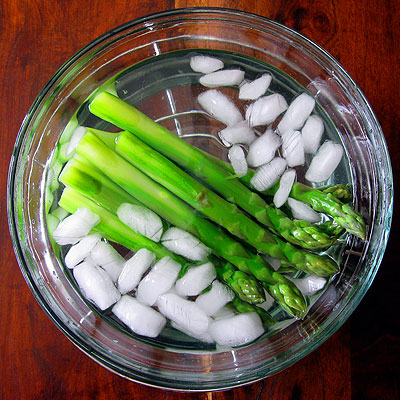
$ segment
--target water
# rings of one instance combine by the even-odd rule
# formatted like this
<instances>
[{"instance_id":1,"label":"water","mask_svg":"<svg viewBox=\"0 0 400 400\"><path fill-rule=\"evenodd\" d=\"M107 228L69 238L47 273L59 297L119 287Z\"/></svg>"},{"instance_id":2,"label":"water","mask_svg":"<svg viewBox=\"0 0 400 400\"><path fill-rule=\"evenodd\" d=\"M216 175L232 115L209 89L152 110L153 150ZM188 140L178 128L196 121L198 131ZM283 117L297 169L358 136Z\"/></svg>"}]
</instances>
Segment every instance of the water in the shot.
<instances>
[{"instance_id":1,"label":"water","mask_svg":"<svg viewBox=\"0 0 400 400\"><path fill-rule=\"evenodd\" d=\"M227 160L227 151L218 138L218 131L226 126L204 114L197 102L197 95L207 89L198 84L198 79L201 74L193 72L189 65L190 57L199 52L182 51L157 56L133 66L115 78L115 89L120 97L188 142L222 159ZM283 95L289 103L298 94L307 90L281 71L255 59L232 53L219 51L206 52L223 60L226 68L238 67L245 71L245 79L252 80L267 72L274 76L268 92L277 92ZM214 346L193 339L167 326L157 339L144 338L133 334L108 311L101 316L116 328L148 344L159 347L170 347L187 351L214 350ZM85 103L77 114L80 125L106 130L116 130L113 126L90 114ZM321 116L324 121L325 131L323 140L327 139L340 140L337 130L324 110L317 104L314 112ZM351 183L349 161L345 156L329 182ZM288 316L277 306L271 308L271 314L280 322L274 327L274 331L288 325ZM221 91L230 97L244 114L249 103L237 100L237 88L222 88ZM340 244L333 248L329 252L339 263L344 244ZM298 170L298 180L303 181L305 167ZM315 297L309 303L315 303ZM94 312L98 313L96 309L91 306Z\"/></svg>"}]
</instances>

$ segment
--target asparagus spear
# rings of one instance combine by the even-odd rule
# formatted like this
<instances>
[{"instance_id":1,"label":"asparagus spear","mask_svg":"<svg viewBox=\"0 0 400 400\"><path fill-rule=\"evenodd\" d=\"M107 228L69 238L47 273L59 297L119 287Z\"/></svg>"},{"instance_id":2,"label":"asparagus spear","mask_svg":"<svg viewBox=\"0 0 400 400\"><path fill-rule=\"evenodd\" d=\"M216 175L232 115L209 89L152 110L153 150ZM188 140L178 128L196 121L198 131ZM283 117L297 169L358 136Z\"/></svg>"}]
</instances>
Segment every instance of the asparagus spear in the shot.
<instances>
[{"instance_id":1,"label":"asparagus spear","mask_svg":"<svg viewBox=\"0 0 400 400\"><path fill-rule=\"evenodd\" d=\"M143 205L135 198L121 188L105 176L96 168L88 163L85 159L77 155L69 161L60 176L60 181L65 185L76 190L115 215L121 203L129 203ZM253 303L259 303L264 301L263 291L258 282L249 275L243 272L242 275L235 275L235 271L238 272L231 263L226 263L226 266L221 266L220 260L215 257L211 257L211 261L213 262L217 269L221 278L230 278L228 283L240 298ZM226 239L225 246L229 248L230 241Z\"/></svg>"},{"instance_id":2,"label":"asparagus spear","mask_svg":"<svg viewBox=\"0 0 400 400\"><path fill-rule=\"evenodd\" d=\"M91 133L87 133L77 148L77 152L92 164L102 171L120 187L174 225L178 226L197 236L202 242L213 250L216 255L221 257L228 261L244 272L253 274L257 278L265 281L269 286L277 283L273 276L274 271L260 256L256 256L247 251L240 243L234 240L215 225L194 212L189 206L143 174L115 153ZM290 304L296 304L296 308L291 309L292 315L300 317L304 314L306 307L303 296L291 282L284 278L285 292L287 284L291 287L292 295L296 300ZM68 164L62 175L62 179L65 184L70 183L65 179L68 175ZM91 196L96 195L96 189L89 189L85 191ZM94 183L94 188L103 188L101 183ZM119 195L117 191L112 197L117 199ZM116 207L116 204L112 205L109 207ZM87 183L92 182L88 178Z\"/></svg>"},{"instance_id":3,"label":"asparagus spear","mask_svg":"<svg viewBox=\"0 0 400 400\"><path fill-rule=\"evenodd\" d=\"M274 232L292 243L308 249L316 249L325 248L332 243L331 238L315 226L310 224L305 228L304 223L297 224L295 220L291 220L274 207L270 207L260 196L247 188L237 179L227 179L232 177L226 169L213 163L202 151L182 140L122 100L106 92L96 94L89 107L91 112L97 116L113 124L134 134L147 144L151 146L207 183L230 202L236 204Z\"/></svg>"},{"instance_id":4,"label":"asparagus spear","mask_svg":"<svg viewBox=\"0 0 400 400\"><path fill-rule=\"evenodd\" d=\"M95 230L100 232L104 238L123 245L131 250L136 251L143 247L153 252L160 258L168 256L181 264L183 271L189 265L183 258L172 253L163 246L148 239L135 232L123 224L113 215L108 211L87 198L76 190L67 186L64 190L59 202L62 207L71 213L75 212L79 207L86 207L96 214L101 216L101 222L96 226ZM247 304L251 307L249 302L256 303L260 303L265 300L264 296L260 295L262 288L258 282L249 275L237 270L229 263L225 263L222 267L214 257L213 261L219 278L232 288L236 295L235 299L243 304ZM243 307L243 312L247 312Z\"/></svg>"},{"instance_id":5,"label":"asparagus spear","mask_svg":"<svg viewBox=\"0 0 400 400\"><path fill-rule=\"evenodd\" d=\"M114 214L116 215L119 206L124 203L129 203L137 205L144 205L104 175L101 171L91 164L83 157L76 153L73 158L65 165L59 177L59 181L66 186L73 188Z\"/></svg>"},{"instance_id":6,"label":"asparagus spear","mask_svg":"<svg viewBox=\"0 0 400 400\"><path fill-rule=\"evenodd\" d=\"M262 242L271 240L271 234L238 210L236 206L228 202L207 188L198 181L183 171L169 160L149 147L133 136L124 132L118 137L116 145L116 151L126 160L154 180L165 187L177 196L205 215L218 224L225 228L234 235L247 241L258 250L262 250Z\"/></svg>"},{"instance_id":7,"label":"asparagus spear","mask_svg":"<svg viewBox=\"0 0 400 400\"><path fill-rule=\"evenodd\" d=\"M85 159L77 154L73 159L68 162L60 176L60 181L66 186L71 187L84 194L96 203L100 204L110 212L115 213L121 203L126 202L141 204L137 200L105 176L95 167L89 164ZM239 243L235 242L216 227L216 226L205 220L205 225L208 226L208 233L213 241L217 240L221 241L220 247L225 252L221 254L227 259L236 263L238 267L245 271L261 271L266 268L270 268L265 263L259 256L250 255ZM242 273L238 274L232 265L225 263L222 267L217 259L213 258L212 262L222 270L218 270L219 276L226 279L234 291L244 300L257 303L264 301L263 294L255 280L246 274ZM188 213L180 215L184 222L193 217ZM183 202L181 207L188 209ZM205 244L210 244L209 241Z\"/></svg>"},{"instance_id":8,"label":"asparagus spear","mask_svg":"<svg viewBox=\"0 0 400 400\"><path fill-rule=\"evenodd\" d=\"M73 160L76 164L68 163L60 178L62 182L68 185L74 184L73 179L80 179L79 174L84 177L90 174L92 181L80 180L84 186L92 183L90 188L84 191L90 195L92 191L96 193L96 201L100 201L108 207L112 207L113 213L122 202L132 197L148 207L173 225L178 226L198 237L207 246L214 249L217 255L221 256L236 265L247 269L246 264L251 262L252 258L244 247L225 233L218 227L202 217L185 203L161 186L146 176L111 150L101 141L89 132L82 140L77 149L77 153L84 157L93 165L97 165L109 179L102 179L100 175L95 176L90 167L85 167L82 162L76 169L77 159ZM125 197L128 192L130 197ZM77 169L80 173L74 173ZM114 199L112 204L110 199Z\"/></svg>"},{"instance_id":9,"label":"asparagus spear","mask_svg":"<svg viewBox=\"0 0 400 400\"><path fill-rule=\"evenodd\" d=\"M348 232L364 240L366 239L366 226L364 221L360 214L356 211L348 204L342 203L334 194L337 194L346 203L352 196L348 189L345 185L333 185L321 188L321 189L310 187L299 182L295 182L290 193L291 198L308 203L315 211L322 212L332 217L337 224ZM209 160L222 167L226 168L233 175L233 169L230 164L208 155ZM254 174L254 170L249 169L247 174L239 179L243 184L250 188L252 187L250 180ZM262 194L273 196L279 187L279 182Z\"/></svg>"}]
</instances>

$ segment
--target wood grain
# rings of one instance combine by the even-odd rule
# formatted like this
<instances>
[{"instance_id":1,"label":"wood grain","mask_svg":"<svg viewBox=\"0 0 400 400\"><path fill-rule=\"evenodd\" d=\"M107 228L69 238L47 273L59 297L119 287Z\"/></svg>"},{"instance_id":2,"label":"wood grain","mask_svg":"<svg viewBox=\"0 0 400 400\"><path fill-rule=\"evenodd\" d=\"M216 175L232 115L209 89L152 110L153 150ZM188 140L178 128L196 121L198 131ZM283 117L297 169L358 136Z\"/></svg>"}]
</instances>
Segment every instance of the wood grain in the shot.
<instances>
[{"instance_id":1,"label":"wood grain","mask_svg":"<svg viewBox=\"0 0 400 400\"><path fill-rule=\"evenodd\" d=\"M36 302L22 276L15 258L7 229L6 196L7 170L17 132L33 100L57 68L85 44L112 28L135 18L159 11L180 7L207 6L235 8L259 14L290 26L322 46L338 60L356 81L366 95L382 126L390 149L396 182L400 181L399 131L400 121L399 65L400 11L393 1L386 0L379 2L348 0L313 1L219 0L169 0L115 1L61 0L17 0L2 2L0 16L0 100L1 141L0 152L1 209L0 221L4 229L0 230L1 247L0 272L2 279L0 302L0 399L150 399L237 399L306 400L337 399L398 399L400 395L399 383L400 325L398 317L399 293L398 289L399 275L396 246L399 241L399 217L395 216L389 245L377 278L358 309L343 327L316 351L295 365L272 377L245 387L218 393L176 393L146 387L123 379L96 364L73 345L52 323Z\"/></svg>"}]
</instances>

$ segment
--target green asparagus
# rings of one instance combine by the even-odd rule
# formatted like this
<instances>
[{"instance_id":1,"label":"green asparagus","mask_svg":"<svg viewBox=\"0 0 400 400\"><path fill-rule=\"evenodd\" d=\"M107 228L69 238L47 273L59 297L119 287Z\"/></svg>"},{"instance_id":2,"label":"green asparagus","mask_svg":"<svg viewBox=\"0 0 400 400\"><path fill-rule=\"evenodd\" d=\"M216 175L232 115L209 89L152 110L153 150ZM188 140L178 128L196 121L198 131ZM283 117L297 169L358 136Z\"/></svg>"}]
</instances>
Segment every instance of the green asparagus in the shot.
<instances>
[{"instance_id":1,"label":"green asparagus","mask_svg":"<svg viewBox=\"0 0 400 400\"><path fill-rule=\"evenodd\" d=\"M294 268L321 276L331 276L338 272L338 266L329 257L307 251L325 249L331 246L345 230L363 239L366 237L366 226L361 216L351 207L352 193L346 185L331 185L317 189L295 182L289 195L295 199L309 203L316 211L326 213L331 219L317 225L290 218L284 208L278 209L267 202L275 193L280 183L263 193L256 192L250 183L254 170L240 178L233 174L231 165L206 154L173 134L119 98L114 87L111 95L102 87L91 96L89 108L94 115L126 131L111 133L88 128L73 157L67 152L68 140L77 124L76 118L72 119L58 146L59 159L67 164L59 178L65 187L59 201L60 206L72 214L80 207L86 207L100 216L100 222L95 228L103 237L135 251L145 247L159 258L169 256L181 264L181 275L189 266L188 261L155 242L134 231L119 220L116 213L122 203L142 204L160 215L165 221L195 235L213 252L207 258L215 265L218 278L233 289L235 297L227 306L241 313L257 312L266 328L276 323L266 310L255 305L265 301L264 291L268 292L283 309L296 318L303 318L307 310L306 300L293 282L271 267L261 253L281 260L283 268ZM59 182L53 179L48 196L52 203L53 190L57 189Z\"/></svg>"},{"instance_id":2,"label":"green asparagus","mask_svg":"<svg viewBox=\"0 0 400 400\"><path fill-rule=\"evenodd\" d=\"M105 183L97 176L92 182L83 180L83 185L92 183L90 189L86 189L87 193L100 191L102 204L108 204L107 199L111 197L118 203L109 205L115 208L119 202L119 198L124 199L124 191L168 221L173 225L177 226L195 235L207 246L214 249L217 255L221 256L239 267L248 269L245 264L252 262L252 258L242 245L223 232L220 228L203 218L185 203L161 186L149 178L110 149L101 141L89 132L82 140L77 149L78 154L103 171L106 176L115 183L112 187L111 192L119 194L111 196L108 190L110 183ZM74 165L69 163L61 176L62 182L69 185L73 184L72 180L66 180L71 176L78 178L78 174L68 172ZM84 169L81 165L79 169L88 175L92 173L89 168ZM117 189L123 190L121 194Z\"/></svg>"},{"instance_id":3,"label":"green asparagus","mask_svg":"<svg viewBox=\"0 0 400 400\"><path fill-rule=\"evenodd\" d=\"M336 222L348 232L364 240L366 239L366 225L361 215L357 212L348 204L344 204L330 193L326 193L297 182L291 189L290 196L297 200L305 202L311 205L314 210L325 213L332 217Z\"/></svg>"},{"instance_id":4,"label":"green asparagus","mask_svg":"<svg viewBox=\"0 0 400 400\"><path fill-rule=\"evenodd\" d=\"M65 185L76 190L115 215L121 203L127 203L143 205L135 198L129 194L105 176L96 168L88 163L83 157L76 155L68 163L60 176L60 181ZM243 299L250 302L259 303L265 301L263 291L256 280L242 271L242 275L235 275L235 271L238 272L230 263L222 268L220 260L213 256L211 260L214 264L220 277L228 279L227 283L235 292L239 296ZM231 244L228 238L225 243L227 250ZM230 248L235 249L232 245ZM242 253L245 254L244 248Z\"/></svg>"},{"instance_id":5,"label":"green asparagus","mask_svg":"<svg viewBox=\"0 0 400 400\"><path fill-rule=\"evenodd\" d=\"M210 233L209 222L195 214L191 210L185 203L170 192L149 178L110 149L94 135L88 132L75 150L95 165L97 165L114 181L144 204L173 224L192 233L210 248L215 248L219 246L220 251L226 252L221 233L214 238ZM263 229L263 238L258 238L257 247L260 251L271 256L293 264L297 268L308 272L325 276L329 276L337 272L337 267L329 258L298 249L289 243L282 241L277 235L269 234L270 241L267 240L267 232ZM233 256L231 258L223 257L228 261L247 273L252 268L256 269L259 263L252 258L247 258L243 255L239 257ZM238 247L237 241L230 245ZM216 250L217 255L221 253Z\"/></svg>"},{"instance_id":6,"label":"green asparagus","mask_svg":"<svg viewBox=\"0 0 400 400\"><path fill-rule=\"evenodd\" d=\"M90 163L83 157L76 153L74 156L65 166L59 177L59 181L66 186L73 188L114 214L116 214L119 207L122 203L129 203L137 205L144 205L109 179L106 178L103 173Z\"/></svg>"},{"instance_id":7,"label":"green asparagus","mask_svg":"<svg viewBox=\"0 0 400 400\"><path fill-rule=\"evenodd\" d=\"M317 227L310 225L304 230L304 224L297 224L275 208L270 206L257 194L248 189L237 179L232 177L226 169L213 163L202 151L182 140L122 100L106 92L102 92L95 96L89 107L93 114L115 125L132 133L144 142L169 158L207 183L228 201L239 206L276 234L280 235L292 243L308 249L318 249L325 248L332 244L332 239Z\"/></svg>"},{"instance_id":8,"label":"green asparagus","mask_svg":"<svg viewBox=\"0 0 400 400\"><path fill-rule=\"evenodd\" d=\"M253 274L257 278L263 280L269 285L277 284L273 277L274 270L259 256L252 255L238 242L234 240L215 225L194 212L189 206L156 183L142 174L134 167L128 163L110 149L100 140L91 133L87 133L80 143L76 150L81 156L101 170L119 186L147 206L174 225L178 226L197 236L202 242L213 250L216 255L223 258L244 272ZM292 294L295 299L291 304L297 304L291 311L291 315L302 317L307 309L303 296L290 281L284 278L286 291L286 284L292 288ZM109 187L109 184L103 184L95 179L93 173L90 179L85 179L77 185L92 185L83 190L97 202L95 195L104 187ZM73 159L66 167L61 178L64 184L77 184L68 179L68 169L73 167L77 159ZM110 204L105 203L109 209L117 207L117 203L110 199ZM80 175L84 177L91 174L91 168L85 170L83 166L84 174ZM124 196L115 191L111 198L116 199ZM104 202L111 196L107 195L100 195Z\"/></svg>"},{"instance_id":9,"label":"green asparagus","mask_svg":"<svg viewBox=\"0 0 400 400\"><path fill-rule=\"evenodd\" d=\"M94 213L100 216L100 222L94 229L102 234L106 239L124 246L134 251L145 248L154 253L159 258L168 256L184 266L188 263L181 257L174 254L161 245L135 232L124 224L113 214L71 187L65 187L59 201L59 206L66 210L70 213L74 213L79 207L86 207ZM298 318L302 318L306 311L306 305L302 295L294 284L279 274L274 273L274 292L270 294L281 304L292 315ZM269 290L270 284L265 281L264 286ZM280 291L276 286L282 286L283 292ZM235 282L233 288L235 290L237 286ZM289 283L290 288L285 287ZM286 298L282 296L286 292ZM287 303L280 303L285 300Z\"/></svg>"},{"instance_id":10,"label":"green asparagus","mask_svg":"<svg viewBox=\"0 0 400 400\"><path fill-rule=\"evenodd\" d=\"M295 182L290 193L290 197L309 204L315 211L325 213L334 219L336 223L348 232L364 240L366 239L366 225L361 215L357 212L347 203L352 196L348 188L344 185L331 185L320 189L311 187L303 184L299 182ZM211 156L206 156L213 162L233 174L233 169L230 164ZM248 187L251 188L251 179L254 174L254 170L249 169L247 174L239 179ZM263 193L268 196L273 196L279 187L279 182ZM336 194L343 199L344 203L333 195Z\"/></svg>"},{"instance_id":11,"label":"green asparagus","mask_svg":"<svg viewBox=\"0 0 400 400\"><path fill-rule=\"evenodd\" d=\"M205 215L218 224L225 228L234 235L245 240L261 252L265 252L265 248L264 243L270 243L273 239L272 235L265 229L249 218L238 209L236 205L230 203L219 196L178 167L168 159L142 142L134 136L127 133L122 133L117 139L115 148L118 153L134 166L165 187L177 196Z\"/></svg>"}]
</instances>

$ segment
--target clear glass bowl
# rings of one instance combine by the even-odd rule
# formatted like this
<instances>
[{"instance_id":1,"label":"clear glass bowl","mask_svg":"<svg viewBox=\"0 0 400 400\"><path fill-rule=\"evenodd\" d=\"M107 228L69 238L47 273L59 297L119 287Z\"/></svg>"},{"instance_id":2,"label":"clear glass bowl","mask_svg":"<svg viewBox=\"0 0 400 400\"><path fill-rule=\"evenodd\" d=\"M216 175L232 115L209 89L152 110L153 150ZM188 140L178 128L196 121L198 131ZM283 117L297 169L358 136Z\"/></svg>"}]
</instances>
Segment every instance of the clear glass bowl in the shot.
<instances>
[{"instance_id":1,"label":"clear glass bowl","mask_svg":"<svg viewBox=\"0 0 400 400\"><path fill-rule=\"evenodd\" d=\"M63 65L44 87L28 112L17 138L9 170L8 212L10 229L16 254L23 274L37 301L66 336L90 357L105 367L126 378L152 386L181 390L214 390L230 388L252 382L278 372L303 358L330 337L347 319L359 303L370 286L379 267L386 245L391 222L393 191L391 165L382 131L367 101L353 80L329 54L306 38L288 28L268 19L238 11L222 9L195 9L169 11L138 19L110 31L86 46ZM357 209L361 211L368 225L368 239L364 242L350 236L342 247L341 271L314 304L304 320L294 322L281 331L243 347L230 350L213 350L175 345L168 346L143 340L125 332L92 312L71 284L49 240L46 218L46 184L49 179L48 167L58 139L69 120L95 90L115 75L140 62L186 49L222 50L239 57L251 57L283 72L287 79L295 81L312 93L338 130L337 137L344 145L347 160L341 173L334 175L333 182L344 179L353 186ZM145 106L147 96L152 93L159 103L149 109L150 117L156 118L188 106L184 96L179 96L179 77L177 73L158 87L146 82L150 89L142 99ZM169 126L179 133L199 128L190 121ZM131 93L134 98L137 88Z\"/></svg>"}]
</instances>

